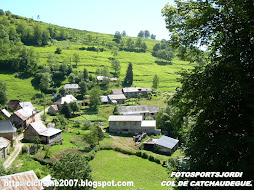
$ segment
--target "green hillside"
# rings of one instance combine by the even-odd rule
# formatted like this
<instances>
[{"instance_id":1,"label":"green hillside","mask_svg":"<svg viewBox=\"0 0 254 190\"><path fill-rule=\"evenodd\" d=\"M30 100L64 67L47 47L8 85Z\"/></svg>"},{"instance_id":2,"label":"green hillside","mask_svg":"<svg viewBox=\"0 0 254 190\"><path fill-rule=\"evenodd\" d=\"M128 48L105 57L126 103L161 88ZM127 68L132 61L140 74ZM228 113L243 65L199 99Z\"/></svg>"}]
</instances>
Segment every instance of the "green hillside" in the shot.
<instances>
[{"instance_id":1,"label":"green hillside","mask_svg":"<svg viewBox=\"0 0 254 190\"><path fill-rule=\"evenodd\" d=\"M113 58L120 60L121 67L120 78L122 82L125 76L127 67L130 61L133 65L134 81L132 86L151 87L154 74L158 74L160 82L157 90L172 92L180 83L176 81L179 76L177 73L183 69L191 69L196 63L191 64L186 61L182 61L176 56L171 62L167 61L162 61L152 55L153 46L160 41L142 38L142 42L146 42L147 48L145 52L133 51L121 51L121 44L114 41L114 35L97 33L61 27L18 16L10 13L6 13L0 16L0 26L1 30L0 41L0 80L3 80L7 85L7 91L9 98L13 99L17 98L27 100L31 99L36 93L40 92L39 86L40 78L33 81L32 77L37 77L41 70L32 69L28 72L18 64L24 47L31 50L31 54L36 63L38 68L53 65L47 60L51 54L54 58L54 64L58 66L66 63L72 66L72 72L77 75L77 71L83 71L85 67L91 75L95 77L95 73L98 67L106 66L112 75L115 71L111 67L111 61L113 57L112 51L116 46L118 55ZM68 77L69 73L65 73L64 77L56 82L53 78L54 84L51 84L51 93L65 83L68 83ZM81 50L79 49L91 47L104 50L104 52ZM73 61L73 54L79 54L80 60L77 65ZM121 41L126 43L130 37L123 36ZM54 54L57 48L62 49L61 54ZM19 80L24 80L22 90L18 90L21 85ZM20 72L25 72L25 76L20 77ZM130 38L135 42L138 38ZM110 85L108 89L117 87ZM29 80L34 82L32 83L27 81ZM15 80L11 80L15 76ZM14 85L18 88L13 88Z\"/></svg>"}]
</instances>

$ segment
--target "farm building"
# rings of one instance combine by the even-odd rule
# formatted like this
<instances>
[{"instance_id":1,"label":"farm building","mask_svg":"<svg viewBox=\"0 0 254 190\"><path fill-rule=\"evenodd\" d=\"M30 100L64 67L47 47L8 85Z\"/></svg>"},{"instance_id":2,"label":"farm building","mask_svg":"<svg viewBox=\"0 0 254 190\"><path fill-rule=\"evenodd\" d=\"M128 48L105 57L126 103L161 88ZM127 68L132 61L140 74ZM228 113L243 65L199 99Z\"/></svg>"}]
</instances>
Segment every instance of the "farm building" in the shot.
<instances>
[{"instance_id":1,"label":"farm building","mask_svg":"<svg viewBox=\"0 0 254 190\"><path fill-rule=\"evenodd\" d=\"M74 94L79 92L80 90L80 88L78 84L65 84L64 87L66 93L69 94Z\"/></svg>"},{"instance_id":2,"label":"farm building","mask_svg":"<svg viewBox=\"0 0 254 190\"><path fill-rule=\"evenodd\" d=\"M65 101L67 104L68 104L74 101L78 101L77 100L73 95L67 95L64 97L62 97L54 103L54 104L58 106L59 110L61 107L61 105L63 105Z\"/></svg>"},{"instance_id":3,"label":"farm building","mask_svg":"<svg viewBox=\"0 0 254 190\"><path fill-rule=\"evenodd\" d=\"M44 143L48 144L52 143L56 141L62 140L62 130L53 128L48 128L41 122L40 121L31 123L30 124L26 130L25 129L24 135L24 139L32 143L36 136L39 136L40 138L42 143Z\"/></svg>"},{"instance_id":4,"label":"farm building","mask_svg":"<svg viewBox=\"0 0 254 190\"><path fill-rule=\"evenodd\" d=\"M9 120L0 120L0 137L3 137L11 141L11 142L13 146L13 141L15 140L16 134L16 129L13 125Z\"/></svg>"},{"instance_id":5,"label":"farm building","mask_svg":"<svg viewBox=\"0 0 254 190\"><path fill-rule=\"evenodd\" d=\"M56 114L59 110L57 105L51 105L48 110L48 113L52 115L56 115Z\"/></svg>"},{"instance_id":6,"label":"farm building","mask_svg":"<svg viewBox=\"0 0 254 190\"><path fill-rule=\"evenodd\" d=\"M160 108L156 106L139 105L135 106L119 106L118 109L119 112L124 115L142 115L144 120L147 116L150 116L154 118L156 117L156 113L160 110Z\"/></svg>"},{"instance_id":7,"label":"farm building","mask_svg":"<svg viewBox=\"0 0 254 190\"><path fill-rule=\"evenodd\" d=\"M34 107L31 102L20 102L19 104L20 108L23 108L28 107L32 110L36 110L37 108Z\"/></svg>"},{"instance_id":8,"label":"farm building","mask_svg":"<svg viewBox=\"0 0 254 190\"><path fill-rule=\"evenodd\" d=\"M14 111L19 109L20 107L19 102L20 104L20 100L10 100L7 105L10 110Z\"/></svg>"},{"instance_id":9,"label":"farm building","mask_svg":"<svg viewBox=\"0 0 254 190\"><path fill-rule=\"evenodd\" d=\"M123 88L122 91L125 96L129 98L132 97L134 97L138 95L145 95L149 92L152 92L152 89L150 88L132 87L125 87L127 88Z\"/></svg>"},{"instance_id":10,"label":"farm building","mask_svg":"<svg viewBox=\"0 0 254 190\"><path fill-rule=\"evenodd\" d=\"M126 98L124 94L119 94L115 95L108 95L108 100L110 101L107 101L111 104L124 104L126 100Z\"/></svg>"},{"instance_id":11,"label":"farm building","mask_svg":"<svg viewBox=\"0 0 254 190\"><path fill-rule=\"evenodd\" d=\"M27 171L25 172L19 173L3 176L0 177L0 189L5 190L15 189L16 190L42 190L43 188L44 187L40 186L39 180L34 171L32 169L31 171ZM25 184L25 186L18 186L14 188L10 187L11 188L7 188L5 185L5 181L13 181L14 183ZM35 183L38 185L36 186L26 186L26 184L30 184L30 185L34 184Z\"/></svg>"},{"instance_id":12,"label":"farm building","mask_svg":"<svg viewBox=\"0 0 254 190\"><path fill-rule=\"evenodd\" d=\"M0 109L0 115L3 116L7 121L9 119L11 115L6 109L2 109L1 111Z\"/></svg>"},{"instance_id":13,"label":"farm building","mask_svg":"<svg viewBox=\"0 0 254 190\"><path fill-rule=\"evenodd\" d=\"M144 147L144 149L149 150L153 150L165 153L171 153L175 151L178 148L179 144L179 140L166 136L162 136L161 138L157 139L153 139L151 138L147 140L143 143Z\"/></svg>"},{"instance_id":14,"label":"farm building","mask_svg":"<svg viewBox=\"0 0 254 190\"><path fill-rule=\"evenodd\" d=\"M6 158L9 153L9 150L11 145L11 141L3 137L0 137L0 160Z\"/></svg>"},{"instance_id":15,"label":"farm building","mask_svg":"<svg viewBox=\"0 0 254 190\"><path fill-rule=\"evenodd\" d=\"M15 126L15 127L20 128L22 127L25 128L29 125L29 123L33 122L35 119L34 114L35 116L35 111L34 111L28 107L24 107L24 108L18 110L11 115L10 120Z\"/></svg>"},{"instance_id":16,"label":"farm building","mask_svg":"<svg viewBox=\"0 0 254 190\"><path fill-rule=\"evenodd\" d=\"M143 120L143 117L140 115L111 115L108 120L109 122L109 132L123 133L127 133L129 134L145 132L148 134L160 134L161 131L157 129L156 128L156 122L152 120L148 121Z\"/></svg>"}]
</instances>

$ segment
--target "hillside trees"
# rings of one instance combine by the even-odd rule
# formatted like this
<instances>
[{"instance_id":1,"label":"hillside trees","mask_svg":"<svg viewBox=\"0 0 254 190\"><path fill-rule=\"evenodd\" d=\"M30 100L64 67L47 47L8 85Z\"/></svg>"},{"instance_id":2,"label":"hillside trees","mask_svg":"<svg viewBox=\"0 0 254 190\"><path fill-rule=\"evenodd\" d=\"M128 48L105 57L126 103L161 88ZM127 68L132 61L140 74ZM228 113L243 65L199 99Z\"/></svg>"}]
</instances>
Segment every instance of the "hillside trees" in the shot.
<instances>
[{"instance_id":1,"label":"hillside trees","mask_svg":"<svg viewBox=\"0 0 254 190\"><path fill-rule=\"evenodd\" d=\"M73 56L73 60L76 64L76 68L79 62L80 62L80 58L78 53L74 53Z\"/></svg>"},{"instance_id":2,"label":"hillside trees","mask_svg":"<svg viewBox=\"0 0 254 190\"><path fill-rule=\"evenodd\" d=\"M111 67L115 72L115 76L117 77L121 76L120 75L121 68L120 61L116 59L112 59L111 63Z\"/></svg>"},{"instance_id":3,"label":"hillside trees","mask_svg":"<svg viewBox=\"0 0 254 190\"><path fill-rule=\"evenodd\" d=\"M0 82L0 105L5 105L6 104L8 99L7 96L7 88L5 83L1 81Z\"/></svg>"},{"instance_id":4,"label":"hillside trees","mask_svg":"<svg viewBox=\"0 0 254 190\"><path fill-rule=\"evenodd\" d=\"M85 94L86 96L87 90L87 85L85 81L81 81L79 84L80 88L80 93L83 98L84 98Z\"/></svg>"},{"instance_id":5,"label":"hillside trees","mask_svg":"<svg viewBox=\"0 0 254 190\"><path fill-rule=\"evenodd\" d=\"M177 126L182 130L188 128L189 133L186 139L185 150L185 154L187 158L184 165L178 165L178 170L199 171L218 171L240 171L245 172L241 180L252 180L253 168L254 160L250 159L254 153L253 129L254 119L253 104L254 90L254 68L253 64L254 48L253 43L254 29L248 26L254 26L254 7L252 1L241 1L233 2L212 0L214 1L187 1L189 2L176 1L176 7L166 5L162 12L166 19L166 23L167 27L171 33L171 42L174 46L192 48L199 44L208 46L210 63L203 67L196 68L190 72L183 72L181 80L182 87L177 89L176 93L168 103L176 109L175 117L179 122ZM185 187L184 189L193 189Z\"/></svg>"},{"instance_id":6,"label":"hillside trees","mask_svg":"<svg viewBox=\"0 0 254 190\"><path fill-rule=\"evenodd\" d=\"M100 91L99 87L94 87L90 92L90 102L89 107L94 109L97 110L100 103Z\"/></svg>"},{"instance_id":7,"label":"hillside trees","mask_svg":"<svg viewBox=\"0 0 254 190\"><path fill-rule=\"evenodd\" d=\"M132 63L129 63L126 73L126 75L124 81L124 85L129 86L131 86L133 82L133 76Z\"/></svg>"},{"instance_id":8,"label":"hillside trees","mask_svg":"<svg viewBox=\"0 0 254 190\"><path fill-rule=\"evenodd\" d=\"M162 59L170 61L173 59L174 55L173 49L172 49L166 41L162 41L161 43L156 43L153 48L153 52L152 55L160 59Z\"/></svg>"},{"instance_id":9,"label":"hillside trees","mask_svg":"<svg viewBox=\"0 0 254 190\"><path fill-rule=\"evenodd\" d=\"M158 78L157 74L155 74L153 79L153 83L152 87L155 89L159 88L158 87L159 82L159 78Z\"/></svg>"}]
</instances>

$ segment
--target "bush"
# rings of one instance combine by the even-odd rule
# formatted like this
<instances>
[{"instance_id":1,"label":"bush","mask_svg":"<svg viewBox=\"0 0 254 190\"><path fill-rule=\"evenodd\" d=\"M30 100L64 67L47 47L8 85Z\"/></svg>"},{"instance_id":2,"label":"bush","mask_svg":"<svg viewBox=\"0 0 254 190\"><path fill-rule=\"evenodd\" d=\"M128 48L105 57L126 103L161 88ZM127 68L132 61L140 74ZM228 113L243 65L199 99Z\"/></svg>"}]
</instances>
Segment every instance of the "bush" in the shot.
<instances>
[{"instance_id":1,"label":"bush","mask_svg":"<svg viewBox=\"0 0 254 190\"><path fill-rule=\"evenodd\" d=\"M95 155L96 152L93 150L91 151L87 154L85 155L85 159L88 161L90 161L94 159Z\"/></svg>"},{"instance_id":2,"label":"bush","mask_svg":"<svg viewBox=\"0 0 254 190\"><path fill-rule=\"evenodd\" d=\"M136 156L141 157L142 157L142 152L141 151L137 151L136 154Z\"/></svg>"},{"instance_id":3,"label":"bush","mask_svg":"<svg viewBox=\"0 0 254 190\"><path fill-rule=\"evenodd\" d=\"M154 162L156 162L157 164L161 164L160 159L156 158L155 157Z\"/></svg>"},{"instance_id":4,"label":"bush","mask_svg":"<svg viewBox=\"0 0 254 190\"><path fill-rule=\"evenodd\" d=\"M148 158L148 154L145 152L142 153L142 158L147 159Z\"/></svg>"},{"instance_id":5,"label":"bush","mask_svg":"<svg viewBox=\"0 0 254 190\"><path fill-rule=\"evenodd\" d=\"M28 153L28 147L27 146L23 146L22 149L22 154Z\"/></svg>"},{"instance_id":6,"label":"bush","mask_svg":"<svg viewBox=\"0 0 254 190\"><path fill-rule=\"evenodd\" d=\"M124 154L133 155L137 154L136 153L132 151L123 149L118 147L115 147L114 150L118 152L120 152Z\"/></svg>"},{"instance_id":7,"label":"bush","mask_svg":"<svg viewBox=\"0 0 254 190\"><path fill-rule=\"evenodd\" d=\"M156 158L152 155L149 155L148 160L154 162Z\"/></svg>"},{"instance_id":8,"label":"bush","mask_svg":"<svg viewBox=\"0 0 254 190\"><path fill-rule=\"evenodd\" d=\"M55 54L61 54L62 50L62 49L58 47L55 52Z\"/></svg>"},{"instance_id":9,"label":"bush","mask_svg":"<svg viewBox=\"0 0 254 190\"><path fill-rule=\"evenodd\" d=\"M30 157L33 159L36 161L37 161L42 165L46 165L53 166L53 163L45 160L43 159L42 159L35 157Z\"/></svg>"}]
</instances>

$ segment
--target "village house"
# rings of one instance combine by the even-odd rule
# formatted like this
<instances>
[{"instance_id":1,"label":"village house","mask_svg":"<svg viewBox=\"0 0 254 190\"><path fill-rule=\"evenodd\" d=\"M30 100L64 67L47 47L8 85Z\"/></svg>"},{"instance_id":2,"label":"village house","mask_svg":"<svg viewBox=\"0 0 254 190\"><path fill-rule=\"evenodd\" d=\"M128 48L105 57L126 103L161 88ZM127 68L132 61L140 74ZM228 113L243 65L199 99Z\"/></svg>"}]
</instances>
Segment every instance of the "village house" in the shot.
<instances>
[{"instance_id":1,"label":"village house","mask_svg":"<svg viewBox=\"0 0 254 190\"><path fill-rule=\"evenodd\" d=\"M156 113L160 110L160 108L156 106L139 105L135 106L120 106L117 108L119 112L123 115L142 115L144 119L149 116L154 118L156 117Z\"/></svg>"},{"instance_id":2,"label":"village house","mask_svg":"<svg viewBox=\"0 0 254 190\"><path fill-rule=\"evenodd\" d=\"M98 84L102 84L105 80L109 80L111 82L116 82L117 80L117 78L110 78L106 76L98 76L96 77L97 81Z\"/></svg>"},{"instance_id":3,"label":"village house","mask_svg":"<svg viewBox=\"0 0 254 190\"><path fill-rule=\"evenodd\" d=\"M125 87L127 88L123 88L122 91L124 95L128 98L135 97L139 95L145 95L149 92L152 92L152 89L150 88L132 87Z\"/></svg>"},{"instance_id":4,"label":"village house","mask_svg":"<svg viewBox=\"0 0 254 190\"><path fill-rule=\"evenodd\" d=\"M23 108L28 107L32 110L36 110L37 108L34 107L31 102L20 102L19 104L19 108Z\"/></svg>"},{"instance_id":5,"label":"village house","mask_svg":"<svg viewBox=\"0 0 254 190\"><path fill-rule=\"evenodd\" d=\"M112 89L111 94L117 95L118 94L123 94L122 89Z\"/></svg>"},{"instance_id":6,"label":"village house","mask_svg":"<svg viewBox=\"0 0 254 190\"><path fill-rule=\"evenodd\" d=\"M108 95L108 102L111 104L125 104L126 98L124 94L120 94L114 95L110 94L112 95Z\"/></svg>"},{"instance_id":7,"label":"village house","mask_svg":"<svg viewBox=\"0 0 254 190\"><path fill-rule=\"evenodd\" d=\"M73 95L67 95L64 97L62 97L54 103L54 104L58 106L59 109L61 109L61 107L64 103L65 102L68 104L74 101L78 101L77 100Z\"/></svg>"},{"instance_id":8,"label":"village house","mask_svg":"<svg viewBox=\"0 0 254 190\"><path fill-rule=\"evenodd\" d=\"M19 102L20 104L20 100L10 100L7 105L10 110L14 111L19 109L20 107Z\"/></svg>"},{"instance_id":9,"label":"village house","mask_svg":"<svg viewBox=\"0 0 254 190\"><path fill-rule=\"evenodd\" d=\"M143 120L143 116L141 115L111 115L108 120L109 122L109 132L119 133L123 133L130 134L146 132L148 134L160 134L161 130L157 129L156 128L156 121L152 120Z\"/></svg>"},{"instance_id":10,"label":"village house","mask_svg":"<svg viewBox=\"0 0 254 190\"><path fill-rule=\"evenodd\" d=\"M6 158L7 156L8 154L9 156L9 150L11 145L11 141L10 141L7 139L3 137L0 137L0 160Z\"/></svg>"},{"instance_id":11,"label":"village house","mask_svg":"<svg viewBox=\"0 0 254 190\"><path fill-rule=\"evenodd\" d=\"M149 138L151 139L146 140L143 144L145 150L149 150L154 151L166 153L172 153L178 148L179 144L179 140L166 136L162 136L161 138L157 139Z\"/></svg>"},{"instance_id":12,"label":"village house","mask_svg":"<svg viewBox=\"0 0 254 190\"><path fill-rule=\"evenodd\" d=\"M62 140L62 130L54 128L47 128L41 121L37 121L37 122L30 123L30 124L26 130L24 132L24 139L32 143L36 136L39 136L41 140L42 144L43 143L49 144L52 143L56 141Z\"/></svg>"},{"instance_id":13,"label":"village house","mask_svg":"<svg viewBox=\"0 0 254 190\"><path fill-rule=\"evenodd\" d=\"M29 124L30 123L34 121L35 121L35 113L37 113L28 107L24 107L24 108L18 110L11 115L10 120L15 126L17 128L22 128L20 127L26 128Z\"/></svg>"},{"instance_id":14,"label":"village house","mask_svg":"<svg viewBox=\"0 0 254 190\"><path fill-rule=\"evenodd\" d=\"M100 96L101 103L104 104L108 104L108 96Z\"/></svg>"},{"instance_id":15,"label":"village house","mask_svg":"<svg viewBox=\"0 0 254 190\"><path fill-rule=\"evenodd\" d=\"M13 144L14 139L15 141L16 134L16 130L17 130L9 120L0 120L0 137L3 137L11 141L12 146Z\"/></svg>"},{"instance_id":16,"label":"village house","mask_svg":"<svg viewBox=\"0 0 254 190\"><path fill-rule=\"evenodd\" d=\"M19 173L3 176L0 177L0 189L3 190L9 190L13 189L18 190L43 190L43 188L44 187L40 186L39 180L34 171L32 169L31 171L27 171L25 172ZM15 188L10 186L11 187L6 187L5 182L12 181L16 184L16 183L23 184L31 184L31 185L36 183L38 185L36 186L16 186Z\"/></svg>"},{"instance_id":17,"label":"village house","mask_svg":"<svg viewBox=\"0 0 254 190\"><path fill-rule=\"evenodd\" d=\"M78 84L65 84L64 87L66 93L69 94L74 94L80 92L80 88Z\"/></svg>"},{"instance_id":18,"label":"village house","mask_svg":"<svg viewBox=\"0 0 254 190\"><path fill-rule=\"evenodd\" d=\"M56 114L59 110L57 105L51 105L48 110L48 113L52 115L56 115Z\"/></svg>"},{"instance_id":19,"label":"village house","mask_svg":"<svg viewBox=\"0 0 254 190\"><path fill-rule=\"evenodd\" d=\"M10 118L11 114L5 109L1 109L0 114L2 116L7 120Z\"/></svg>"}]
</instances>

